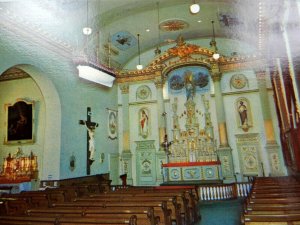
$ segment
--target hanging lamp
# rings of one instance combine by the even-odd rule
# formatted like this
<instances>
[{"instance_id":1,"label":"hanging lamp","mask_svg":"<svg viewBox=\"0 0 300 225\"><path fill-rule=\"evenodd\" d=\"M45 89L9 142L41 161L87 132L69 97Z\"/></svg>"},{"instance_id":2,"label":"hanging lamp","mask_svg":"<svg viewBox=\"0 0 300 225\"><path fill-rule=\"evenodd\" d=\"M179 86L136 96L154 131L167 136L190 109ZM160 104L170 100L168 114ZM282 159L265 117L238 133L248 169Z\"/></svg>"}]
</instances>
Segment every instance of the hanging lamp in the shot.
<instances>
[{"instance_id":1,"label":"hanging lamp","mask_svg":"<svg viewBox=\"0 0 300 225\"><path fill-rule=\"evenodd\" d=\"M212 28L213 34L212 39L210 43L210 46L213 47L214 52L213 57L216 61L217 60L220 58L220 54L218 53L217 44L215 38L214 22L212 19L211 24L212 22Z\"/></svg>"},{"instance_id":2,"label":"hanging lamp","mask_svg":"<svg viewBox=\"0 0 300 225\"><path fill-rule=\"evenodd\" d=\"M138 70L142 70L143 69L143 65L141 64L140 53L140 34L137 34L138 44L138 63L136 67Z\"/></svg>"}]
</instances>

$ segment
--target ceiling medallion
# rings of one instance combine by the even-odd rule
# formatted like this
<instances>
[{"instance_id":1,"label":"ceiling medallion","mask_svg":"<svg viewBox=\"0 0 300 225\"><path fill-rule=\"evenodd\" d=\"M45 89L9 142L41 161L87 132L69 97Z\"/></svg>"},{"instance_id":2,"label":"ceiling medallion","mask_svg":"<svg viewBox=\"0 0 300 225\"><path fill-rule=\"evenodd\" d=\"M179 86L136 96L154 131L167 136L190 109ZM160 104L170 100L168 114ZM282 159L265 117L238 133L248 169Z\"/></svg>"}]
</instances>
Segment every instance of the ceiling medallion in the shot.
<instances>
[{"instance_id":1,"label":"ceiling medallion","mask_svg":"<svg viewBox=\"0 0 300 225\"><path fill-rule=\"evenodd\" d=\"M188 27L189 25L186 21L178 19L169 19L171 20L167 20L160 23L159 26L160 30L165 31L175 31L182 30Z\"/></svg>"}]
</instances>

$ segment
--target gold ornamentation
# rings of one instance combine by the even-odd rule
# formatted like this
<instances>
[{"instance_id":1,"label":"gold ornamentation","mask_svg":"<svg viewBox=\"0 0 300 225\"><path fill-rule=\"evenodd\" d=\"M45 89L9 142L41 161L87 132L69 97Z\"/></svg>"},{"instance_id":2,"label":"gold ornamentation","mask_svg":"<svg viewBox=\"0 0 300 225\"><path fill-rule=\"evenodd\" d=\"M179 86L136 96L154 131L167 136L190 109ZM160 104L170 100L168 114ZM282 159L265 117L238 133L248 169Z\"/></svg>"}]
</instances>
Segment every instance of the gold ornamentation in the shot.
<instances>
[{"instance_id":1,"label":"gold ornamentation","mask_svg":"<svg viewBox=\"0 0 300 225\"><path fill-rule=\"evenodd\" d=\"M165 31L175 31L182 30L188 27L188 23L182 20L176 19L172 19L174 20L168 20L163 22L159 24L159 29Z\"/></svg>"},{"instance_id":2,"label":"gold ornamentation","mask_svg":"<svg viewBox=\"0 0 300 225\"><path fill-rule=\"evenodd\" d=\"M128 94L129 92L129 85L130 84L127 83L119 85L120 89L122 94Z\"/></svg>"},{"instance_id":3,"label":"gold ornamentation","mask_svg":"<svg viewBox=\"0 0 300 225\"><path fill-rule=\"evenodd\" d=\"M223 73L217 72L215 73L211 73L211 77L213 80L213 82L216 82L221 80L222 74Z\"/></svg>"},{"instance_id":4,"label":"gold ornamentation","mask_svg":"<svg viewBox=\"0 0 300 225\"><path fill-rule=\"evenodd\" d=\"M160 77L156 77L154 81L154 83L157 89L160 88L164 87L163 86L164 82Z\"/></svg>"},{"instance_id":5,"label":"gold ornamentation","mask_svg":"<svg viewBox=\"0 0 300 225\"><path fill-rule=\"evenodd\" d=\"M191 58L191 54L196 53L199 48L197 45L195 45L187 44L184 40L182 36L179 36L177 39L177 45L175 47L168 49L168 53L169 51L170 55L177 56L182 59L183 58Z\"/></svg>"}]
</instances>

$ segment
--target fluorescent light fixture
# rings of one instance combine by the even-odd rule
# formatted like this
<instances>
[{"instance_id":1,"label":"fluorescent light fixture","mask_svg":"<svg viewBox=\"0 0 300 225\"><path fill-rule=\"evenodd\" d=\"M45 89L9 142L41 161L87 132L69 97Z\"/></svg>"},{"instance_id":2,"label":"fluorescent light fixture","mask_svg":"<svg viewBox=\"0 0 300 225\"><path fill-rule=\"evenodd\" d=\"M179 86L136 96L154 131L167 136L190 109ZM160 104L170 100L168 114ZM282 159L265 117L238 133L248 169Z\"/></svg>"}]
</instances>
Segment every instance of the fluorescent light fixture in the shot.
<instances>
[{"instance_id":1,"label":"fluorescent light fixture","mask_svg":"<svg viewBox=\"0 0 300 225\"><path fill-rule=\"evenodd\" d=\"M78 65L77 68L79 72L79 77L108 87L112 87L115 77L113 73L109 71L106 71L106 70L99 67L92 66L88 65Z\"/></svg>"}]
</instances>

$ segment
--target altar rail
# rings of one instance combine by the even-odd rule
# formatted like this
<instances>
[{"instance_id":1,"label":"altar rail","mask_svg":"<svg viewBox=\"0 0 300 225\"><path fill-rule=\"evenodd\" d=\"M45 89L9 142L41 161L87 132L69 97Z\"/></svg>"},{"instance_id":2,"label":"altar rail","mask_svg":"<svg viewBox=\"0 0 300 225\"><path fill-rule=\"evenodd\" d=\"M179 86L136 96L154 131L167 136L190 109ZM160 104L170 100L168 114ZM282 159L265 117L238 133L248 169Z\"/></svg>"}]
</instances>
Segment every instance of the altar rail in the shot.
<instances>
[{"instance_id":1,"label":"altar rail","mask_svg":"<svg viewBox=\"0 0 300 225\"><path fill-rule=\"evenodd\" d=\"M199 186L199 192L200 200L205 201L225 200L228 199L242 198L247 197L251 189L252 185L252 183L247 183L243 182L244 183L219 184L213 185L211 185Z\"/></svg>"}]
</instances>

